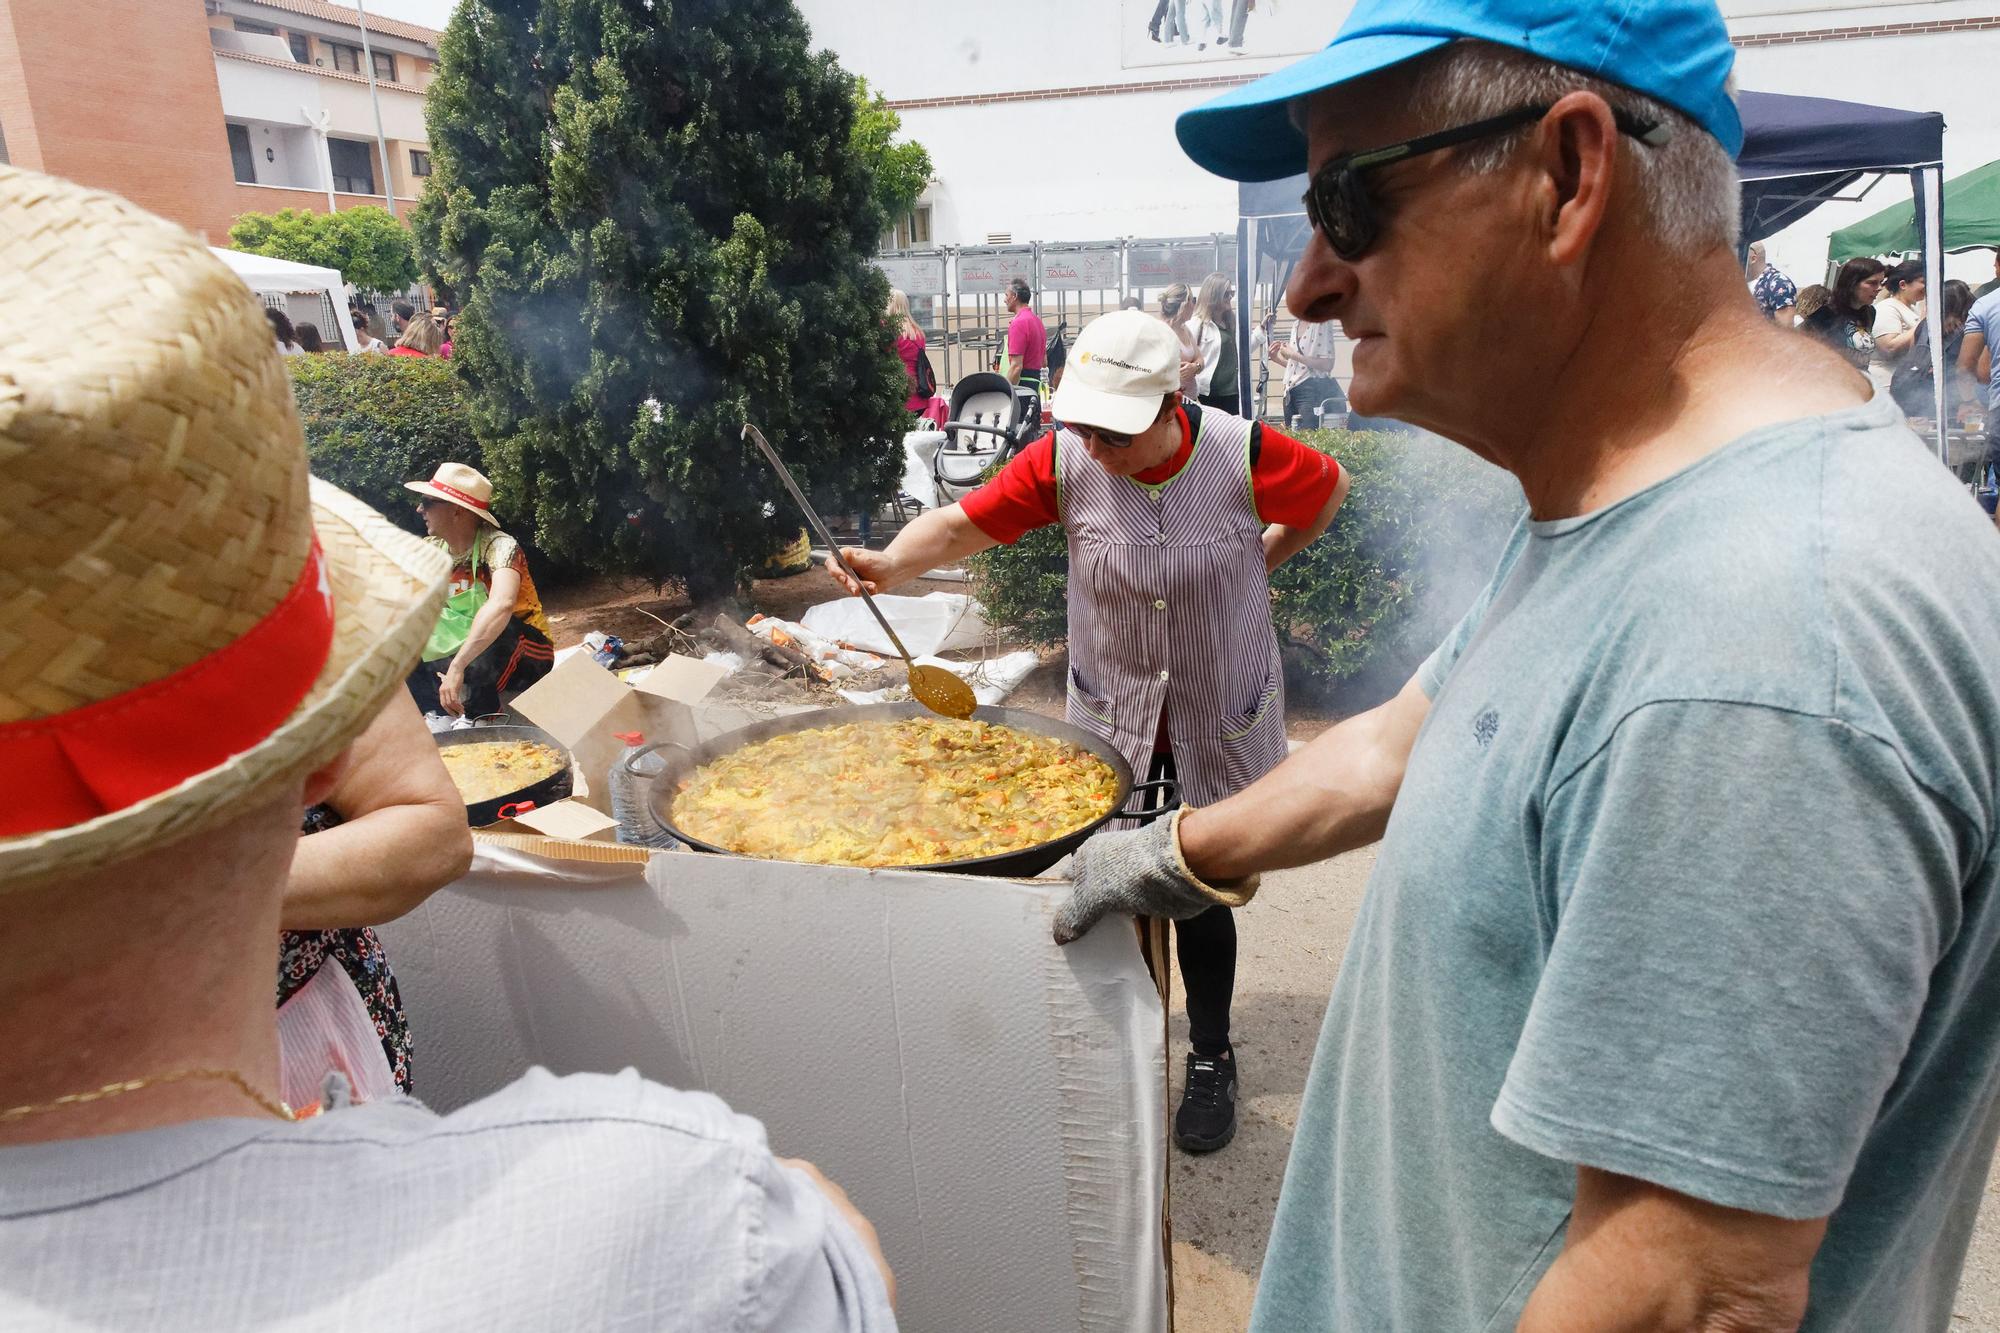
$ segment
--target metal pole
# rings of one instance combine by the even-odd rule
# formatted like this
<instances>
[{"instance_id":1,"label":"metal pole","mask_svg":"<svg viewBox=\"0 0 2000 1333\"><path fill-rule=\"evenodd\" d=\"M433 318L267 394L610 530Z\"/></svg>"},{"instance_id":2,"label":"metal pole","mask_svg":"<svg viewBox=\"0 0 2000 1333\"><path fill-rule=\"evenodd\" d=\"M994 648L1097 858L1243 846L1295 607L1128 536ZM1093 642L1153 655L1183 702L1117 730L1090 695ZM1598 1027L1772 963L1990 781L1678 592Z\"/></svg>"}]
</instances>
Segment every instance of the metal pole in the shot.
<instances>
[{"instance_id":1,"label":"metal pole","mask_svg":"<svg viewBox=\"0 0 2000 1333\"><path fill-rule=\"evenodd\" d=\"M1936 423L1936 440L1940 461L1949 464L1947 405L1947 372L1944 362L1944 341L1942 329L1943 278L1942 271L1943 241L1940 163L1917 168L1914 173L1926 270L1926 323L1930 344Z\"/></svg>"},{"instance_id":2,"label":"metal pole","mask_svg":"<svg viewBox=\"0 0 2000 1333\"><path fill-rule=\"evenodd\" d=\"M391 167L384 132L378 92L372 61L372 48L369 41L365 0L356 0L356 5L364 57L363 63L373 107L377 138L384 178L382 182L386 208L392 218L396 216Z\"/></svg>"},{"instance_id":3,"label":"metal pole","mask_svg":"<svg viewBox=\"0 0 2000 1333\"><path fill-rule=\"evenodd\" d=\"M1250 333L1253 322L1250 307L1255 295L1250 282L1253 273L1251 249L1253 233L1249 219L1239 219L1236 235L1238 252L1234 278L1237 291L1235 318L1237 341L1236 354L1238 366L1238 415L1255 422L1259 410L1252 402L1254 391L1249 361ZM1219 264L1221 244L1219 233L1217 239L1217 258Z\"/></svg>"}]
</instances>

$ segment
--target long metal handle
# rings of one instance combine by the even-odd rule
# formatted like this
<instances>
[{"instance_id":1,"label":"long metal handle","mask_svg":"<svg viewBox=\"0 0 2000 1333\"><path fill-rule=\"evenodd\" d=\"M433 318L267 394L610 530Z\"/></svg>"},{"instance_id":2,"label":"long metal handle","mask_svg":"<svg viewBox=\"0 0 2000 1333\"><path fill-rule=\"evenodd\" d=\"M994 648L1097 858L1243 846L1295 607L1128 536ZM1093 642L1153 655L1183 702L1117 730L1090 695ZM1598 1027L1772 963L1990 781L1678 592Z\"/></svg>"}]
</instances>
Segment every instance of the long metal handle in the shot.
<instances>
[{"instance_id":1,"label":"long metal handle","mask_svg":"<svg viewBox=\"0 0 2000 1333\"><path fill-rule=\"evenodd\" d=\"M747 422L743 426L743 436L752 439L776 472L820 539L825 542L834 561L854 582L862 598L899 653L908 664L914 667L914 660L873 599L859 577L843 557L830 532L804 495L786 465L755 426Z\"/></svg>"}]
</instances>

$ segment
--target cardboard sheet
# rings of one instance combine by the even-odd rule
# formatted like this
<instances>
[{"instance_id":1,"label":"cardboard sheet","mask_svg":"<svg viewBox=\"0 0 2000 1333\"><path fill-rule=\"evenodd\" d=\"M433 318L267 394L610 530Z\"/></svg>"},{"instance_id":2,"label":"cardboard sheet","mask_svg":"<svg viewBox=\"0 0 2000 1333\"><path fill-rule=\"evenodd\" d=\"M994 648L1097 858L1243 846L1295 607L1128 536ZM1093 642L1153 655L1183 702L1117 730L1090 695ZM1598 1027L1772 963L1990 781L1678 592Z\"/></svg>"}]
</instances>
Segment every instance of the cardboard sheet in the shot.
<instances>
[{"instance_id":1,"label":"cardboard sheet","mask_svg":"<svg viewBox=\"0 0 2000 1333\"><path fill-rule=\"evenodd\" d=\"M1168 1317L1163 1237L1165 1082L1162 1007L1131 930L1109 923L1066 950L1049 942L1049 919L1062 883L802 866L690 854L655 854L644 862L571 859L564 843L482 839L468 878L382 931L419 1042L418 1095L441 1110L475 1099L537 1063L561 1072L634 1068L667 1084L712 1090L765 1123L776 1150L817 1162L875 1223L900 1281L901 1326L916 1333L1165 1333Z\"/></svg>"}]
</instances>

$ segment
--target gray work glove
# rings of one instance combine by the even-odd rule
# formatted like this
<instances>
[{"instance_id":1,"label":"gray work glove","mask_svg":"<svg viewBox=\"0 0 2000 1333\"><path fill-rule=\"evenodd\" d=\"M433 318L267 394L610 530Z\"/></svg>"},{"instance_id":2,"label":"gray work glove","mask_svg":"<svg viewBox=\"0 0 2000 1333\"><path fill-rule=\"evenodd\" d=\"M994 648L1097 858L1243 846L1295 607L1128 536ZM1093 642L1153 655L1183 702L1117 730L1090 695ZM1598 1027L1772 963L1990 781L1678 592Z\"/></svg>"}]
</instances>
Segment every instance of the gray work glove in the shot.
<instances>
[{"instance_id":1,"label":"gray work glove","mask_svg":"<svg viewBox=\"0 0 2000 1333\"><path fill-rule=\"evenodd\" d=\"M1204 883L1188 869L1179 844L1179 825L1188 808L1183 807L1139 830L1100 833L1087 840L1074 855L1072 874L1075 888L1055 914L1053 932L1057 944L1068 944L1091 930L1107 912L1177 919L1189 918L1217 904L1240 908L1255 894L1259 879L1255 875L1224 888Z\"/></svg>"}]
</instances>

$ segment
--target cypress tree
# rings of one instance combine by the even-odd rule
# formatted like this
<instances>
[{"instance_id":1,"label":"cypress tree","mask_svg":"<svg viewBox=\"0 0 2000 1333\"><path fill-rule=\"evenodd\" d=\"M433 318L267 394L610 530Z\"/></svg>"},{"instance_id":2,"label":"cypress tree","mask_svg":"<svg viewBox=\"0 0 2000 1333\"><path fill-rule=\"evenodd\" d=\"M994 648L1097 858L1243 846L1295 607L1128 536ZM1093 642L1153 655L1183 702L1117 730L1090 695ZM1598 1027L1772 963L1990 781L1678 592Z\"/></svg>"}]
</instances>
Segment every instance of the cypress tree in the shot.
<instances>
[{"instance_id":1,"label":"cypress tree","mask_svg":"<svg viewBox=\"0 0 2000 1333\"><path fill-rule=\"evenodd\" d=\"M891 493L899 471L905 378L883 315L887 284L868 262L884 224L869 165L852 144L856 83L827 52L813 51L805 22L787 0L462 0L440 41L441 68L428 96L434 174L414 222L430 276L464 306L453 349L470 389L473 419L503 504L532 515L536 544L577 565L683 580L697 603L721 597L801 524L774 477L738 435L745 419L756 422L816 497L838 512Z\"/></svg>"}]
</instances>

